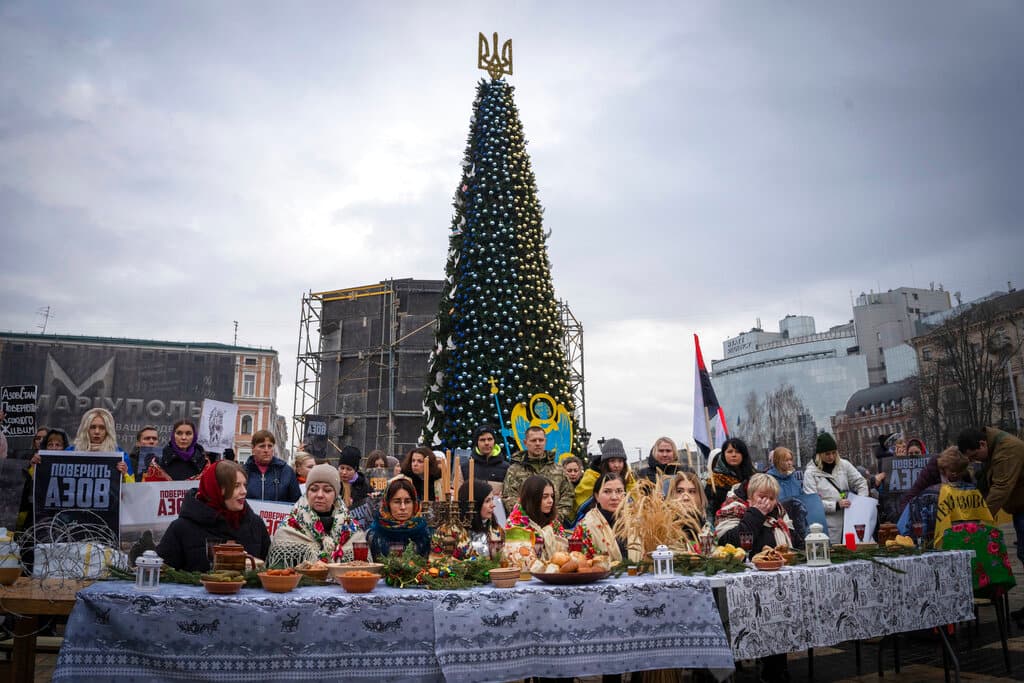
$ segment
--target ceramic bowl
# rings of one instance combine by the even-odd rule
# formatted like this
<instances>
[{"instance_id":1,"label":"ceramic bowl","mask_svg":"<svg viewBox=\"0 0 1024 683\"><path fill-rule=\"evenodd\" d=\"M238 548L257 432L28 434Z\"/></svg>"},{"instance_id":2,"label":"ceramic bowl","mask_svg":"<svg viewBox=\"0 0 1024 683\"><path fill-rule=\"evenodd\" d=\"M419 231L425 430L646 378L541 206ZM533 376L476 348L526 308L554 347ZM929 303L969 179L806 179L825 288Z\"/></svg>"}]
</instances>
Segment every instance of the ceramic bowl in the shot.
<instances>
[{"instance_id":1,"label":"ceramic bowl","mask_svg":"<svg viewBox=\"0 0 1024 683\"><path fill-rule=\"evenodd\" d=\"M270 575L264 572L257 574L265 590L275 593L285 593L294 590L302 579L302 574L297 573L290 575Z\"/></svg>"},{"instance_id":2,"label":"ceramic bowl","mask_svg":"<svg viewBox=\"0 0 1024 683\"><path fill-rule=\"evenodd\" d=\"M497 568L489 570L489 574L491 582L495 587L502 588L510 588L514 586L519 579L519 570L516 568Z\"/></svg>"},{"instance_id":3,"label":"ceramic bowl","mask_svg":"<svg viewBox=\"0 0 1024 683\"><path fill-rule=\"evenodd\" d=\"M208 593L223 595L238 593L245 583L244 581L232 582L220 582L201 580Z\"/></svg>"},{"instance_id":4,"label":"ceramic bowl","mask_svg":"<svg viewBox=\"0 0 1024 683\"><path fill-rule=\"evenodd\" d=\"M374 590L381 577L376 574L372 576L353 575L350 573L345 573L335 577L347 593L368 593Z\"/></svg>"},{"instance_id":5,"label":"ceramic bowl","mask_svg":"<svg viewBox=\"0 0 1024 683\"><path fill-rule=\"evenodd\" d=\"M758 570L763 571L777 571L785 564L785 560L753 560L753 563Z\"/></svg>"},{"instance_id":6,"label":"ceramic bowl","mask_svg":"<svg viewBox=\"0 0 1024 683\"><path fill-rule=\"evenodd\" d=\"M330 575L330 571L328 567L324 567L315 569L312 568L308 569L296 568L296 571L301 575L305 576L311 580L323 582L327 580Z\"/></svg>"},{"instance_id":7,"label":"ceramic bowl","mask_svg":"<svg viewBox=\"0 0 1024 683\"><path fill-rule=\"evenodd\" d=\"M342 563L330 563L327 565L330 576L336 580L343 574L354 571L368 571L376 574L379 576L383 576L383 564L378 563L358 562L352 562Z\"/></svg>"}]
</instances>

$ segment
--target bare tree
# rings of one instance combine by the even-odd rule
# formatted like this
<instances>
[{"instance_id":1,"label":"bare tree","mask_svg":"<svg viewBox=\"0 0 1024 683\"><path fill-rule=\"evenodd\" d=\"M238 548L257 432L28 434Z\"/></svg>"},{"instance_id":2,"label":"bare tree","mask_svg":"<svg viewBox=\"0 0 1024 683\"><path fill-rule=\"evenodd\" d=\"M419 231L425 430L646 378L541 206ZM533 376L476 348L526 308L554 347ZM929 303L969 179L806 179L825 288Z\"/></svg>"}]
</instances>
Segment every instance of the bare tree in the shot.
<instances>
[{"instance_id":1,"label":"bare tree","mask_svg":"<svg viewBox=\"0 0 1024 683\"><path fill-rule=\"evenodd\" d=\"M749 392L744 405L746 418L740 424L737 435L745 441L756 461L761 461L767 452L777 446L784 445L797 452L797 439L801 441L801 448L805 448L804 437L805 427L809 419L808 411L792 385L784 384L762 399L753 391Z\"/></svg>"},{"instance_id":2,"label":"bare tree","mask_svg":"<svg viewBox=\"0 0 1024 683\"><path fill-rule=\"evenodd\" d=\"M964 427L998 424L1010 427L1008 418L1012 410L1008 366L1010 359L1022 349L1022 336L1015 319L1022 316L1020 307L1007 306L1009 296L972 305L916 340L919 358L918 394L923 426L928 438L938 447L949 442L952 435Z\"/></svg>"}]
</instances>

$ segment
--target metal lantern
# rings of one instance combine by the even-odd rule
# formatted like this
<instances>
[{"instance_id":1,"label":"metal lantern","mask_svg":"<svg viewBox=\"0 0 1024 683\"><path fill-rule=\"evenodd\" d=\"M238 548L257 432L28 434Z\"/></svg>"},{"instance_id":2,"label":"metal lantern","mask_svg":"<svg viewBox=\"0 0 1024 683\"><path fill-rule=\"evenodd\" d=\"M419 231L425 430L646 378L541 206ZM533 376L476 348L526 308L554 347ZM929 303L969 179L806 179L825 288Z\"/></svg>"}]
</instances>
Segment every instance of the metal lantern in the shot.
<instances>
[{"instance_id":1,"label":"metal lantern","mask_svg":"<svg viewBox=\"0 0 1024 683\"><path fill-rule=\"evenodd\" d=\"M136 559L136 589L140 591L151 592L158 590L160 582L160 572L164 561L153 550L146 550L141 557Z\"/></svg>"},{"instance_id":2,"label":"metal lantern","mask_svg":"<svg viewBox=\"0 0 1024 683\"><path fill-rule=\"evenodd\" d=\"M651 554L654 564L654 574L656 578L668 578L672 577L674 572L673 563L674 552L670 550L664 545L659 545Z\"/></svg>"},{"instance_id":3,"label":"metal lantern","mask_svg":"<svg viewBox=\"0 0 1024 683\"><path fill-rule=\"evenodd\" d=\"M805 538L805 554L808 566L823 566L831 564L830 553L830 541L828 535L824 534L822 525L818 523L814 523L809 526L809 532Z\"/></svg>"}]
</instances>

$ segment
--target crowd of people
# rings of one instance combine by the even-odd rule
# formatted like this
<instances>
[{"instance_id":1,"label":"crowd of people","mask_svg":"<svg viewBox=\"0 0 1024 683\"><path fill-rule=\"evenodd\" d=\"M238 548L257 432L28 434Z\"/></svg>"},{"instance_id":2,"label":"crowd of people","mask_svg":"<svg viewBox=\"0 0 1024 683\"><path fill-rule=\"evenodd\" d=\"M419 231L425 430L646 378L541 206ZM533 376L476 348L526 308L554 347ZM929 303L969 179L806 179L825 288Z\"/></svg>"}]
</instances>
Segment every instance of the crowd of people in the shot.
<instances>
[{"instance_id":1,"label":"crowd of people","mask_svg":"<svg viewBox=\"0 0 1024 683\"><path fill-rule=\"evenodd\" d=\"M475 430L470 455L462 460L460 498L472 511L468 536L455 552L456 556L486 555L499 543L505 530L520 527L534 532L540 560L547 561L577 541L589 555L606 555L614 562L642 560L643 548L616 529L616 514L644 479L662 487L664 498L677 500L691 511L687 536L694 539L710 531L719 544L743 545L754 553L765 547L803 547L809 503L820 506L832 543L842 543L843 520L852 495L871 496L884 479L884 473L866 476L840 454L835 440L828 432L817 435L814 457L799 477L791 450L776 447L760 473L744 441L732 437L709 455L706 480L680 462L676 445L669 437L657 438L642 468L631 469L621 440L608 438L588 463L571 454L560 459L546 448L546 432L538 426L526 430L524 449L507 455L499 445L497 428L483 424ZM205 452L197 442L194 422L179 420L158 458L140 463L140 451L158 446L158 431L151 426L138 430L134 452L123 453L118 468L127 481L198 479L199 487L188 492L178 517L167 530L156 550L170 566L195 572L210 568L210 543L234 540L256 558L266 559L278 547L298 548L306 559L339 561L352 560L354 543L365 543L371 558L402 551L410 544L423 557L436 550L429 518L422 506L426 493L435 501L447 494L439 456L428 447L412 448L400 460L376 449L364 458L352 445L341 449L336 464L319 463L307 452L298 452L290 465L277 455L274 435L264 430L252 435L252 456L243 464ZM944 485L978 487L993 520L1001 509L1012 515L1019 538L1024 530L1024 442L1003 430L990 427L964 430L955 445L931 457L912 488L900 500L898 510L905 512L920 495L933 494ZM35 449L119 452L112 415L105 409L88 410L73 438L58 429L39 428ZM249 499L293 503L292 510L271 539L266 526L248 504ZM776 658L762 662L766 680L785 680L785 662ZM31 478L40 456L34 454L27 467L24 507L30 507ZM386 486L373 488L366 475L371 471L388 475ZM926 454L920 441L907 450L908 456ZM973 477L968 462L981 464ZM1024 563L1024 546L1018 545L1018 556Z\"/></svg>"}]
</instances>

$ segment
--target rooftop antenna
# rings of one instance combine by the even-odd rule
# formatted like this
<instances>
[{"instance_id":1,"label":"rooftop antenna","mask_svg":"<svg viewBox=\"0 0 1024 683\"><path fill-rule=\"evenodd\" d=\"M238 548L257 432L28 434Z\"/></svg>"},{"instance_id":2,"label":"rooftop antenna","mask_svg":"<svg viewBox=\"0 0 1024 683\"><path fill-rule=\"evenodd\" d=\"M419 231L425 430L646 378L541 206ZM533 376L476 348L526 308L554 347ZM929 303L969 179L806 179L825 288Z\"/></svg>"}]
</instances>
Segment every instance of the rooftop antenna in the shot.
<instances>
[{"instance_id":1,"label":"rooftop antenna","mask_svg":"<svg viewBox=\"0 0 1024 683\"><path fill-rule=\"evenodd\" d=\"M234 322L233 320L234 330L234 337L233 346L237 346L238 321L236 319Z\"/></svg>"},{"instance_id":2,"label":"rooftop antenna","mask_svg":"<svg viewBox=\"0 0 1024 683\"><path fill-rule=\"evenodd\" d=\"M51 317L55 317L51 310L51 306L37 308L37 314L43 318L42 324L38 322L36 326L42 330L42 334L45 334L48 323L48 321Z\"/></svg>"}]
</instances>

